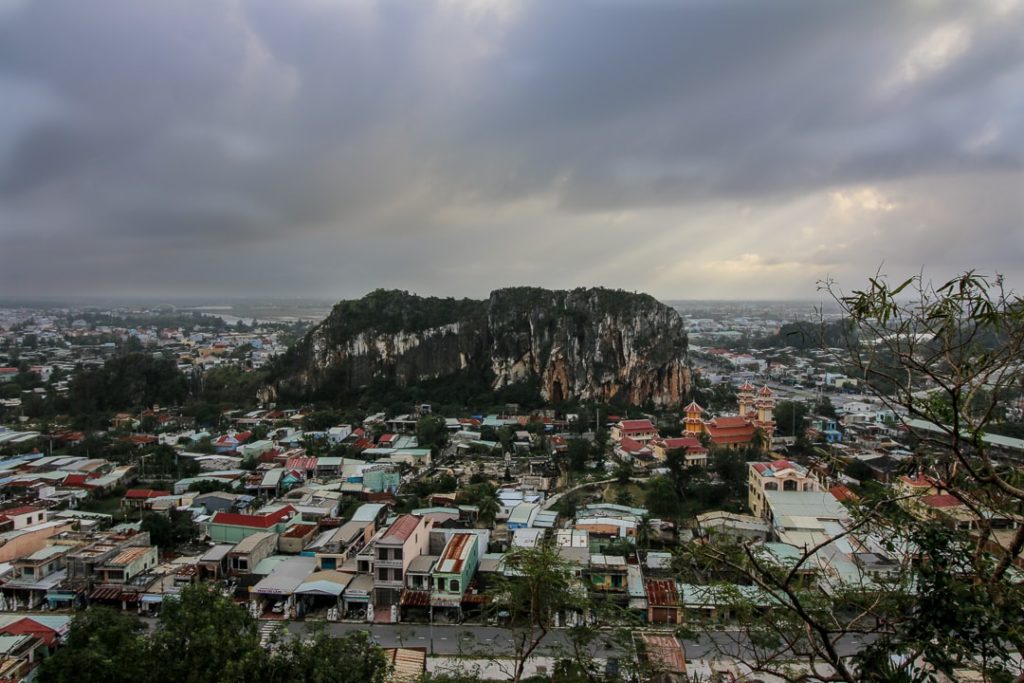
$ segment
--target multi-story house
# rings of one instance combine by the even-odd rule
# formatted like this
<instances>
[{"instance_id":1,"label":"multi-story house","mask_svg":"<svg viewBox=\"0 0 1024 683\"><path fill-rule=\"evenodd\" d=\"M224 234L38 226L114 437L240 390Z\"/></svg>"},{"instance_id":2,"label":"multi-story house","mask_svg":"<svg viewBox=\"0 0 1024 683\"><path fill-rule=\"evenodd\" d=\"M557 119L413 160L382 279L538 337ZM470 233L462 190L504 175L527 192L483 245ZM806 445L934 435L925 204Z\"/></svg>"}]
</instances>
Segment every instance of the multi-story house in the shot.
<instances>
[{"instance_id":1,"label":"multi-story house","mask_svg":"<svg viewBox=\"0 0 1024 683\"><path fill-rule=\"evenodd\" d=\"M646 443L659 435L656 426L648 419L639 419L637 420L622 420L614 424L611 429L611 441L618 442L625 436L641 443Z\"/></svg>"},{"instance_id":2,"label":"multi-story house","mask_svg":"<svg viewBox=\"0 0 1024 683\"><path fill-rule=\"evenodd\" d=\"M476 572L478 563L478 535L470 533L456 533L451 536L433 568L431 580L431 593L430 600L432 611L442 609L454 611L460 619L463 597L469 584Z\"/></svg>"},{"instance_id":3,"label":"multi-story house","mask_svg":"<svg viewBox=\"0 0 1024 683\"><path fill-rule=\"evenodd\" d=\"M406 571L414 558L427 553L429 545L429 533L432 525L428 518L405 514L398 518L386 531L376 538L372 546L372 569L374 581L374 604L379 608L398 604Z\"/></svg>"},{"instance_id":4,"label":"multi-story house","mask_svg":"<svg viewBox=\"0 0 1024 683\"><path fill-rule=\"evenodd\" d=\"M821 485L805 467L788 460L781 459L771 462L758 462L749 464L748 489L748 504L754 516L766 518L765 493L769 491L796 492L814 492L821 491Z\"/></svg>"}]
</instances>

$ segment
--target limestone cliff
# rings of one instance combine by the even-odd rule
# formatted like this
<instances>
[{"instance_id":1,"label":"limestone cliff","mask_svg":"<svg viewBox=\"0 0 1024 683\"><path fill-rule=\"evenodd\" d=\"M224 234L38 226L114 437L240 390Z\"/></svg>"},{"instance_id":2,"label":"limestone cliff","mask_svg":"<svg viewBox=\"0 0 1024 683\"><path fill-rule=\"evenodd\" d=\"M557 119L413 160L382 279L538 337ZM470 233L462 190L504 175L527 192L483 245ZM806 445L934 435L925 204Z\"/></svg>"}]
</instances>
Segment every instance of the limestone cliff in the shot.
<instances>
[{"instance_id":1,"label":"limestone cliff","mask_svg":"<svg viewBox=\"0 0 1024 683\"><path fill-rule=\"evenodd\" d=\"M486 301L425 298L402 292L378 290L359 300L339 302L330 315L291 350L276 368L272 394L283 387L294 392L352 392L379 380L403 386L439 379L464 371L478 373L496 390L521 382L536 382L544 400L581 399L663 404L678 403L690 385L686 361L687 340L681 317L673 310L649 296L604 289L547 290L536 288L511 288L494 291Z\"/></svg>"}]
</instances>

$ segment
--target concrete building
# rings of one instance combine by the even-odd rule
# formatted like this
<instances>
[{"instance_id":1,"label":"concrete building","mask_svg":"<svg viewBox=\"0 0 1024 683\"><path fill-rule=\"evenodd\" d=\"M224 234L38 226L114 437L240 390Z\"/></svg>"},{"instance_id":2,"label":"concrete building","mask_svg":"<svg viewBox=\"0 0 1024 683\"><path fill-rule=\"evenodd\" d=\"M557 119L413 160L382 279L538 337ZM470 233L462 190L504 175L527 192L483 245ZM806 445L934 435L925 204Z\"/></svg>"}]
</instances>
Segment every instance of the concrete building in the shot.
<instances>
[{"instance_id":1,"label":"concrete building","mask_svg":"<svg viewBox=\"0 0 1024 683\"><path fill-rule=\"evenodd\" d=\"M398 604L401 591L404 585L404 577L409 564L417 557L426 553L429 545L430 522L426 519L407 514L400 517L382 534L375 541L372 548L372 564L374 580L374 604L380 607L388 607Z\"/></svg>"},{"instance_id":2,"label":"concrete building","mask_svg":"<svg viewBox=\"0 0 1024 683\"><path fill-rule=\"evenodd\" d=\"M748 467L748 504L754 516L766 518L765 495L770 492L816 492L822 490L819 481L803 466L788 460L781 459L771 462L760 462L750 463Z\"/></svg>"}]
</instances>

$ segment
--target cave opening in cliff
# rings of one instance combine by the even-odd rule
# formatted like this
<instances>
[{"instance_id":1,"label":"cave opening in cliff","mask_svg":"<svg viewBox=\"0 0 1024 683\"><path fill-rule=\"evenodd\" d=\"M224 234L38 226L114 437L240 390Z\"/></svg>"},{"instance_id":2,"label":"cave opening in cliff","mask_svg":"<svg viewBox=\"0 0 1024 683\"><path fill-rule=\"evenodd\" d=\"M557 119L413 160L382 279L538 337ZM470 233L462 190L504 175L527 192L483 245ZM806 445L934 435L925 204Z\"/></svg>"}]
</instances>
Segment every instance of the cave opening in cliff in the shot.
<instances>
[{"instance_id":1,"label":"cave opening in cliff","mask_svg":"<svg viewBox=\"0 0 1024 683\"><path fill-rule=\"evenodd\" d=\"M555 403L562 402L565 398L563 389L561 381L555 380L552 384L551 395L550 400Z\"/></svg>"}]
</instances>

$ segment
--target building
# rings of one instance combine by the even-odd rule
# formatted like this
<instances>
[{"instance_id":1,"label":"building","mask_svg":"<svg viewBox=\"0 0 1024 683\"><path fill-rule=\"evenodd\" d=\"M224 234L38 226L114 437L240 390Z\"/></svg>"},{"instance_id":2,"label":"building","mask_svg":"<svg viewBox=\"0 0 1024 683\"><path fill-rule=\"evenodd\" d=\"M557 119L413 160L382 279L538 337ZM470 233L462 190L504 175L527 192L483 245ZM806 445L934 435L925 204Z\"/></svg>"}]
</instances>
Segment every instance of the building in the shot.
<instances>
[{"instance_id":1,"label":"building","mask_svg":"<svg viewBox=\"0 0 1024 683\"><path fill-rule=\"evenodd\" d=\"M15 530L20 530L32 525L41 523L46 521L47 513L45 509L29 506L18 507L0 510L0 523L12 522L11 528Z\"/></svg>"},{"instance_id":2,"label":"building","mask_svg":"<svg viewBox=\"0 0 1024 683\"><path fill-rule=\"evenodd\" d=\"M648 419L640 419L636 420L622 420L616 423L612 426L610 435L613 442L618 442L627 437L641 443L645 443L658 436L658 431L652 422Z\"/></svg>"},{"instance_id":3,"label":"building","mask_svg":"<svg viewBox=\"0 0 1024 683\"><path fill-rule=\"evenodd\" d=\"M276 534L284 531L295 514L294 508L290 505L285 505L272 511L247 514L224 512L216 512L208 525L208 534L213 543L237 543L250 535L257 533L271 531Z\"/></svg>"},{"instance_id":4,"label":"building","mask_svg":"<svg viewBox=\"0 0 1024 683\"><path fill-rule=\"evenodd\" d=\"M656 459L662 463L666 460L669 452L676 451L682 451L687 466L706 467L708 462L708 449L703 446L699 438L695 436L686 436L682 437L653 439L649 444Z\"/></svg>"},{"instance_id":5,"label":"building","mask_svg":"<svg viewBox=\"0 0 1024 683\"><path fill-rule=\"evenodd\" d=\"M158 559L156 546L126 548L97 569L102 584L122 584L127 583L136 576L143 573L156 566Z\"/></svg>"},{"instance_id":6,"label":"building","mask_svg":"<svg viewBox=\"0 0 1024 683\"><path fill-rule=\"evenodd\" d=\"M766 518L765 496L767 492L814 492L822 490L819 481L810 474L807 468L788 460L782 459L771 462L748 463L748 504L754 516Z\"/></svg>"},{"instance_id":7,"label":"building","mask_svg":"<svg viewBox=\"0 0 1024 683\"><path fill-rule=\"evenodd\" d=\"M707 434L711 444L721 448L737 448L755 445L759 431L766 439L770 439L775 429L774 414L775 401L774 392L766 385L757 391L750 383L746 383L739 388L737 395L738 405L738 415L720 416L707 420L702 417L705 411L698 403L692 402L683 409L685 436L699 438L701 434Z\"/></svg>"},{"instance_id":8,"label":"building","mask_svg":"<svg viewBox=\"0 0 1024 683\"><path fill-rule=\"evenodd\" d=\"M431 591L430 600L432 616L435 609L445 609L454 611L461 620L461 607L464 595L477 569L479 553L478 548L478 537L471 533L456 533L451 536L433 568L431 576Z\"/></svg>"},{"instance_id":9,"label":"building","mask_svg":"<svg viewBox=\"0 0 1024 683\"><path fill-rule=\"evenodd\" d=\"M248 535L231 548L227 555L227 567L229 575L243 575L251 573L253 568L276 551L278 534L271 531L262 531Z\"/></svg>"},{"instance_id":10,"label":"building","mask_svg":"<svg viewBox=\"0 0 1024 683\"><path fill-rule=\"evenodd\" d=\"M378 606L390 606L398 604L401 591L404 585L404 577L410 563L417 557L426 553L429 546L430 524L428 519L407 514L400 517L382 534L377 538L372 546L372 565L374 580L374 604Z\"/></svg>"}]
</instances>

